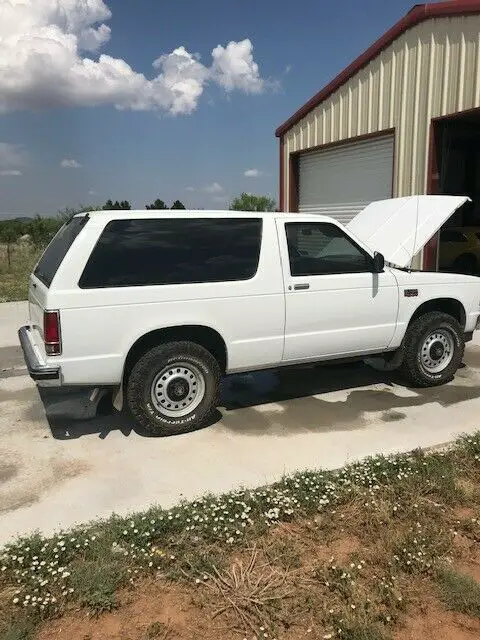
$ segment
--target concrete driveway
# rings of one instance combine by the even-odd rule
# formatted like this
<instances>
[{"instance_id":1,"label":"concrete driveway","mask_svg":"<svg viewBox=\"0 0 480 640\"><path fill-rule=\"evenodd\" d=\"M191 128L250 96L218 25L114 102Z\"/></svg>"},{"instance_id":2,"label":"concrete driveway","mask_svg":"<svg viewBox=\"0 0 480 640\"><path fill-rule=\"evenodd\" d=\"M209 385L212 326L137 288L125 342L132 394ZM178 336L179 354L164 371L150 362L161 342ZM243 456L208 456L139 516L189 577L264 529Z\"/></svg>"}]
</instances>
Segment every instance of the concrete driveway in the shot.
<instances>
[{"instance_id":1,"label":"concrete driveway","mask_svg":"<svg viewBox=\"0 0 480 640\"><path fill-rule=\"evenodd\" d=\"M151 438L140 432L130 420L99 404L100 414L93 418L86 391L42 390L41 395L22 369L21 353L14 343L17 325L1 322L0 345L0 390L0 545L14 536L38 529L46 533L91 519L143 509L155 503L168 507L182 498L190 499L206 492L222 492L241 486L256 486L280 478L283 474L306 468L334 468L368 455L442 444L465 432L474 432L480 424L480 345L468 345L464 366L451 384L437 389L411 390L401 385L395 377L376 372L362 364L259 373L249 378L230 377L223 384L222 405L211 426L190 434L168 438ZM25 305L15 305L9 315L0 305L0 315L25 317Z\"/></svg>"}]
</instances>

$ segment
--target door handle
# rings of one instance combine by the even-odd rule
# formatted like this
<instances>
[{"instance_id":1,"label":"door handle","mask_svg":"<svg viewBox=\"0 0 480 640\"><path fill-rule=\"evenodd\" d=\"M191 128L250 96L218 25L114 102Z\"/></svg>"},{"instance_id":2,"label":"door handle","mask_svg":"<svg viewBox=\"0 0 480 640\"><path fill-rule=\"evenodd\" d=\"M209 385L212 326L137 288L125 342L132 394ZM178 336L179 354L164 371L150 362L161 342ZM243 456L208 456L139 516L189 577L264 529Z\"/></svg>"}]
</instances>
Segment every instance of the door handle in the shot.
<instances>
[{"instance_id":1,"label":"door handle","mask_svg":"<svg viewBox=\"0 0 480 640\"><path fill-rule=\"evenodd\" d=\"M299 284L295 284L294 286L294 290L308 290L310 287L311 286L307 283L303 283Z\"/></svg>"}]
</instances>

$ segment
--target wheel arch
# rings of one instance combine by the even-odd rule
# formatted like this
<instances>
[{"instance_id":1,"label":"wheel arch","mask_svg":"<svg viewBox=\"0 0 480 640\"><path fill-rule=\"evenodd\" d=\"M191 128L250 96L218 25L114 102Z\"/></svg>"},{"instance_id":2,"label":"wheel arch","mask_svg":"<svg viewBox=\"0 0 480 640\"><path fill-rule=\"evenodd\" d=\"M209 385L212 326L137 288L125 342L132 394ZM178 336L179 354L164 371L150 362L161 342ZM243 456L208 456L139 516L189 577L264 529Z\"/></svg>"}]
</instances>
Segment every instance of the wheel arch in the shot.
<instances>
[{"instance_id":1,"label":"wheel arch","mask_svg":"<svg viewBox=\"0 0 480 640\"><path fill-rule=\"evenodd\" d=\"M218 331L204 325L196 324L188 324L161 328L149 331L137 339L131 346L127 354L124 365L123 378L125 379L136 361L152 347L168 342L187 341L195 343L207 349L216 359L223 374L227 368L228 358L227 347L225 341Z\"/></svg>"},{"instance_id":2,"label":"wheel arch","mask_svg":"<svg viewBox=\"0 0 480 640\"><path fill-rule=\"evenodd\" d=\"M218 331L208 326L200 324L188 324L183 325L164 327L148 331L137 339L131 346L125 359L121 381L114 394L113 405L119 411L123 407L125 383L136 361L151 348L163 343L183 340L196 343L209 351L218 361L222 375L226 372L228 363L228 352L225 340Z\"/></svg>"},{"instance_id":3,"label":"wheel arch","mask_svg":"<svg viewBox=\"0 0 480 640\"><path fill-rule=\"evenodd\" d=\"M409 322L408 327L419 317L427 313L436 311L445 313L451 316L457 320L464 331L466 324L466 311L464 305L458 299L447 297L444 298L437 298L429 300L421 304L415 311L411 317Z\"/></svg>"}]
</instances>

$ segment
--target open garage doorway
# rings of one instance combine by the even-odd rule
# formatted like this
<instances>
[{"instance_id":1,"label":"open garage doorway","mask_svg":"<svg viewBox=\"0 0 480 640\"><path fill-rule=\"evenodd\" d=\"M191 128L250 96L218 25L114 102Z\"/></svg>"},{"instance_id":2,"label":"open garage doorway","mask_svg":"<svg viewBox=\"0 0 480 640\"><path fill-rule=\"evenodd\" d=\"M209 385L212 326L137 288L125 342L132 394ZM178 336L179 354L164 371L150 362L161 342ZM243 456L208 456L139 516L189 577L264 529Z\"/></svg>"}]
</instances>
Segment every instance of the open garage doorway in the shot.
<instances>
[{"instance_id":1,"label":"open garage doorway","mask_svg":"<svg viewBox=\"0 0 480 640\"><path fill-rule=\"evenodd\" d=\"M426 269L480 275L480 109L437 120L432 123L431 172L430 193L449 195L468 195L472 201L466 203L447 221L434 242L426 251Z\"/></svg>"}]
</instances>

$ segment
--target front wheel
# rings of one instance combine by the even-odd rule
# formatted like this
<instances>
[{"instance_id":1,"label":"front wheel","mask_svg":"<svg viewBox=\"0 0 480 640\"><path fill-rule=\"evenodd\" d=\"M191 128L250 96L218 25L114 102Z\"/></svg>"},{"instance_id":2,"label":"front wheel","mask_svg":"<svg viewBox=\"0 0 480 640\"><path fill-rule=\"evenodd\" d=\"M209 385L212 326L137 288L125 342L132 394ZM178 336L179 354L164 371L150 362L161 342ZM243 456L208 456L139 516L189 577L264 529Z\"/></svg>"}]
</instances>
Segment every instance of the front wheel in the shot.
<instances>
[{"instance_id":1,"label":"front wheel","mask_svg":"<svg viewBox=\"0 0 480 640\"><path fill-rule=\"evenodd\" d=\"M203 425L208 416L215 407L218 400L220 377L219 365L211 353L199 345L189 342L176 342L161 345L152 349L143 355L134 366L127 381L127 402L132 415L145 430L155 435L174 435L190 431Z\"/></svg>"},{"instance_id":2,"label":"front wheel","mask_svg":"<svg viewBox=\"0 0 480 640\"><path fill-rule=\"evenodd\" d=\"M465 346L463 333L457 320L448 314L437 312L431 312L421 316L412 322L406 333L402 369L405 376L416 386L425 387L441 385L451 380L462 362Z\"/></svg>"}]
</instances>

